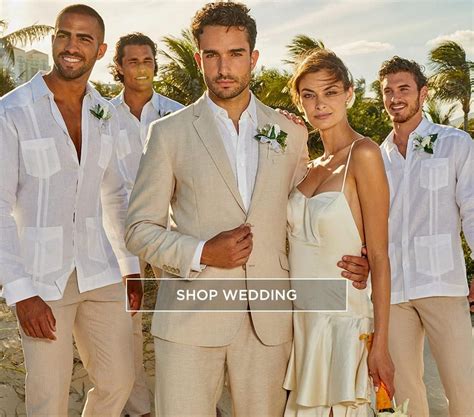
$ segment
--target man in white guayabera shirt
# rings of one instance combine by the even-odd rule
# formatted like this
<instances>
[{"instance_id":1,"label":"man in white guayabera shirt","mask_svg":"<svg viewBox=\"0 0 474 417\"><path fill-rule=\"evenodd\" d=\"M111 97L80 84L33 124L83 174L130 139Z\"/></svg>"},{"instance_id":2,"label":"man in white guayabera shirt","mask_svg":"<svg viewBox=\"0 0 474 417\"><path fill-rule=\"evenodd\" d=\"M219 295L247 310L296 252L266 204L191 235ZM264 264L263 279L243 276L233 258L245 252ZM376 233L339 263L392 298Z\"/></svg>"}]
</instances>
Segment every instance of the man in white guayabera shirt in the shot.
<instances>
[{"instance_id":1,"label":"man in white guayabera shirt","mask_svg":"<svg viewBox=\"0 0 474 417\"><path fill-rule=\"evenodd\" d=\"M106 50L103 21L96 11L85 5L75 5L64 8L57 17L52 44L54 67L48 74L39 73L31 81L15 90L0 101L0 149L2 173L0 177L0 277L7 303L15 306L21 334L26 366L26 407L29 416L67 416L69 388L73 361L73 335L93 386L88 394L83 416L119 416L132 388L134 380L132 324L130 313L126 313L125 292L122 277L138 277L139 261L125 249L123 238L128 196L118 166L115 149L119 131L118 117L115 111L87 82L95 62L103 56ZM128 298L132 309L140 305L142 293L141 284L130 284Z\"/></svg>"},{"instance_id":2,"label":"man in white guayabera shirt","mask_svg":"<svg viewBox=\"0 0 474 417\"><path fill-rule=\"evenodd\" d=\"M450 417L474 416L473 397L471 323L467 298L468 290L465 265L460 235L461 226L470 247L474 248L474 142L467 133L451 127L434 124L422 117L422 107L427 94L426 79L417 63L396 56L382 64L379 74L385 107L393 123L393 130L381 146L390 187L391 200L389 230L392 288L390 328L390 350L395 366L395 396L399 403L409 397L411 415L418 417L428 417L429 413L423 377L423 341L426 332L449 403Z\"/></svg>"},{"instance_id":3,"label":"man in white guayabera shirt","mask_svg":"<svg viewBox=\"0 0 474 417\"><path fill-rule=\"evenodd\" d=\"M153 79L157 72L156 52L157 48L155 43L148 37L140 33L133 33L121 37L116 44L112 73L115 80L122 83L124 88L120 94L111 101L117 110L120 121L120 134L117 149L119 167L123 174L128 194L130 195L134 184L150 123L183 107L181 104L155 92L153 88ZM135 355L135 365L136 379L130 397L125 406L124 411L131 417L141 416L146 417L150 416L150 400L143 363L143 349L142 320L141 313L137 313L133 318L133 324ZM141 260L140 265L141 277L145 276L145 262ZM155 275L159 277L157 269Z\"/></svg>"}]
</instances>

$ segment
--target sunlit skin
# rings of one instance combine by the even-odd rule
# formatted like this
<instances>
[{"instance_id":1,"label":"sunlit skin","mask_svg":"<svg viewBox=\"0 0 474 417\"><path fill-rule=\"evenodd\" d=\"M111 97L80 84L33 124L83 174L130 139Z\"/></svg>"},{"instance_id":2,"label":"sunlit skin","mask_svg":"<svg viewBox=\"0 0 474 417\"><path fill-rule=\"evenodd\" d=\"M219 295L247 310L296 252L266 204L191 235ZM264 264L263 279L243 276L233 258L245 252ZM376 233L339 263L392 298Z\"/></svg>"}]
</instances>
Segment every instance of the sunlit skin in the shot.
<instances>
[{"instance_id":1,"label":"sunlit skin","mask_svg":"<svg viewBox=\"0 0 474 417\"><path fill-rule=\"evenodd\" d=\"M315 128L319 130L324 147L324 155L315 161L306 178L298 185L298 189L308 198L322 193L341 190L346 162L351 144L358 139L362 139L354 145L345 185L344 194L359 232L362 242L366 243L371 271L372 297L374 308L374 343L368 359L369 370L376 387L383 380L392 396L394 392L393 382L394 368L388 349L388 325L390 302L390 268L388 254L388 224L389 196L387 180L381 154L377 144L353 130L347 119L347 103L351 98L353 93L352 88L344 89L343 81L336 81L329 71L323 70L304 75L299 84L300 104L309 123Z\"/></svg>"},{"instance_id":2,"label":"sunlit skin","mask_svg":"<svg viewBox=\"0 0 474 417\"><path fill-rule=\"evenodd\" d=\"M124 94L124 98L132 113L139 119L144 105L150 100L153 94L153 83L155 68L155 61L152 49L149 45L126 45L123 50L123 56L121 64L117 66L118 72L123 76Z\"/></svg>"},{"instance_id":3,"label":"sunlit skin","mask_svg":"<svg viewBox=\"0 0 474 417\"><path fill-rule=\"evenodd\" d=\"M238 130L238 121L241 115L248 105L250 98L249 86L251 78L251 73L257 62L259 55L257 50L251 51L249 43L247 31L238 27L214 26L205 26L199 38L199 53L195 53L195 59L203 74L210 98L218 105L226 110Z\"/></svg>"},{"instance_id":4,"label":"sunlit skin","mask_svg":"<svg viewBox=\"0 0 474 417\"><path fill-rule=\"evenodd\" d=\"M103 35L98 22L94 17L80 14L66 13L60 19L55 29L54 35L52 37L52 50L54 65L53 70L51 74L64 80L70 80L87 81L95 64L96 60L101 59L106 51L107 45L103 43Z\"/></svg>"},{"instance_id":5,"label":"sunlit skin","mask_svg":"<svg viewBox=\"0 0 474 417\"><path fill-rule=\"evenodd\" d=\"M387 112L393 124L394 132L394 142L403 156L406 156L406 150L409 134L414 131L422 119L422 108L428 92L426 85L419 90L414 77L411 73L405 71L392 74L388 74L381 83L384 105Z\"/></svg>"}]
</instances>

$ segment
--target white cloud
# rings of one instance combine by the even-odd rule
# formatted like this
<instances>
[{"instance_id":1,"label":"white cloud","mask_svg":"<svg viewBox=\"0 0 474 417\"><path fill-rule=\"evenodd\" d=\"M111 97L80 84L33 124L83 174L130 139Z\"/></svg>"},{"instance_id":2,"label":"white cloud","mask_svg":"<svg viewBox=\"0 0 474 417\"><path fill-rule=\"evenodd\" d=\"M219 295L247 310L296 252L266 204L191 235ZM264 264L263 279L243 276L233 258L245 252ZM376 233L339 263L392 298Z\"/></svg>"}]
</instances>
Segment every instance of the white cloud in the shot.
<instances>
[{"instance_id":1,"label":"white cloud","mask_svg":"<svg viewBox=\"0 0 474 417\"><path fill-rule=\"evenodd\" d=\"M370 54L370 53L386 51L394 49L394 46L389 43L384 42L361 40L352 42L338 46L333 48L338 54L347 56L352 55Z\"/></svg>"},{"instance_id":2,"label":"white cloud","mask_svg":"<svg viewBox=\"0 0 474 417\"><path fill-rule=\"evenodd\" d=\"M465 48L466 52L474 53L474 30L458 30L450 34L442 35L428 41L427 45L432 47L438 44L443 41L449 40L454 41L460 44Z\"/></svg>"}]
</instances>

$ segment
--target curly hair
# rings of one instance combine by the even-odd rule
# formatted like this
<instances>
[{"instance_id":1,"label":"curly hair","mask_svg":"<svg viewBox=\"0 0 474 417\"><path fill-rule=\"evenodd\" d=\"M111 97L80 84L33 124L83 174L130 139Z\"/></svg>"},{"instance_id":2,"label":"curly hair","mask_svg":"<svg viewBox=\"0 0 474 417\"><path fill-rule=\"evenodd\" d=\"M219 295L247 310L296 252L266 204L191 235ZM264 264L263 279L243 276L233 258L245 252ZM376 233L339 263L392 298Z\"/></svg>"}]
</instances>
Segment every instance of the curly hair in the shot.
<instances>
[{"instance_id":1,"label":"curly hair","mask_svg":"<svg viewBox=\"0 0 474 417\"><path fill-rule=\"evenodd\" d=\"M336 82L341 80L344 90L346 91L353 86L353 80L351 75L345 64L343 62L335 53L327 49L317 49L307 55L298 65L290 81L290 91L293 102L298 106L300 96L299 89L299 85L303 77L308 74L318 72L322 70L327 70Z\"/></svg>"},{"instance_id":2,"label":"curly hair","mask_svg":"<svg viewBox=\"0 0 474 417\"><path fill-rule=\"evenodd\" d=\"M398 56L395 56L390 59L383 62L381 67L378 73L379 77L379 81L381 82L390 74L394 74L400 72L407 72L413 75L419 91L421 90L421 88L427 85L427 78L423 72L424 68L417 63L417 62L402 58Z\"/></svg>"},{"instance_id":3,"label":"curly hair","mask_svg":"<svg viewBox=\"0 0 474 417\"><path fill-rule=\"evenodd\" d=\"M205 26L221 26L242 28L247 31L248 39L251 53L254 50L256 41L257 32L255 20L249 15L250 9L242 3L238 3L230 2L214 2L206 4L204 7L197 11L192 20L191 29L196 45L199 46L199 38L202 33Z\"/></svg>"},{"instance_id":4,"label":"curly hair","mask_svg":"<svg viewBox=\"0 0 474 417\"><path fill-rule=\"evenodd\" d=\"M156 58L157 50L157 45L147 36L139 32L134 32L120 37L116 44L115 48L115 52L113 60L114 63L109 66L111 74L113 75L115 81L118 81L122 83L124 79L123 75L119 73L118 66L122 64L124 53L125 46L130 45L146 45L150 47L154 58L154 62L155 66L154 75L158 74L157 73L158 67Z\"/></svg>"}]
</instances>

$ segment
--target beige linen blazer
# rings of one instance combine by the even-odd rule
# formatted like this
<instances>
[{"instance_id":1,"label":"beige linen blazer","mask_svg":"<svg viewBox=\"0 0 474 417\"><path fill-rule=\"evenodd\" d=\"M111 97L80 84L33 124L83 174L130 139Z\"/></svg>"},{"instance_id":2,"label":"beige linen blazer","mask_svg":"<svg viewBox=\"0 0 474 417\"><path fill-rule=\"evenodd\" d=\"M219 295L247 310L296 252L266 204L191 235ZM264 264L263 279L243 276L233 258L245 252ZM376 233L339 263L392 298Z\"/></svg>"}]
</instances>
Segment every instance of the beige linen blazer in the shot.
<instances>
[{"instance_id":1,"label":"beige linen blazer","mask_svg":"<svg viewBox=\"0 0 474 417\"><path fill-rule=\"evenodd\" d=\"M247 213L244 207L233 172L211 110L203 96L192 105L152 124L130 201L126 229L126 242L129 250L152 265L162 269L165 277L172 277L176 279L160 281L156 310L182 310L183 301L177 301L177 290L218 288L235 289L264 289L266 282L244 278L285 278L271 287L289 289L286 242L287 206L289 192L306 173L308 158L306 129L291 122L275 111L256 100L258 128L268 124L277 124L288 133L285 153L274 152L268 144L259 144L258 169L251 204ZM246 312L154 312L152 334L165 340L198 346L224 346L229 344L238 330ZM235 228L246 222L253 225L253 250L246 266L232 269L223 269L207 266L200 274L191 270L192 259L199 241L209 239L221 232ZM277 345L292 340L292 313L255 311L261 308L258 301L237 301L226 307L250 310L254 327L259 338L265 345ZM175 229L167 230L169 207L170 203ZM243 280L206 281L200 278L242 278ZM206 302L186 303L197 309L206 309ZM280 306L291 308L291 303L283 302Z\"/></svg>"}]
</instances>

